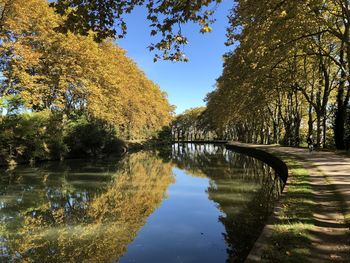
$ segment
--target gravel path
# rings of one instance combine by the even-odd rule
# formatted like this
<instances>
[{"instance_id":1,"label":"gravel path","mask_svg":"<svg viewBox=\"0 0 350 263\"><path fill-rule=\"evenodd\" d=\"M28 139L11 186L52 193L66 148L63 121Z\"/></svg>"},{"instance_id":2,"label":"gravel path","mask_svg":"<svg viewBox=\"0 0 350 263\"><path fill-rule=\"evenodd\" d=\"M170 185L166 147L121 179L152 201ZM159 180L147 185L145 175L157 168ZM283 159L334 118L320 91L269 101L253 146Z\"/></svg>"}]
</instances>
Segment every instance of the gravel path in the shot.
<instances>
[{"instance_id":1,"label":"gravel path","mask_svg":"<svg viewBox=\"0 0 350 263\"><path fill-rule=\"evenodd\" d=\"M314 152L310 153L305 149L285 147L276 147L273 150L294 155L299 158L300 163L310 172L310 179L313 192L313 200L316 204L314 214L313 212L315 228L312 232L311 262L350 262L350 252L349 229L345 221L345 214L350 213L349 209L350 205L350 158L342 156L329 152Z\"/></svg>"},{"instance_id":2,"label":"gravel path","mask_svg":"<svg viewBox=\"0 0 350 263\"><path fill-rule=\"evenodd\" d=\"M349 221L346 225L345 215L350 215L350 158L331 152L326 152L322 151L309 153L308 149L287 147L239 144L239 146L258 148L273 153L275 152L289 154L295 156L298 160L310 173L310 181L313 192L313 200L316 205L313 214L315 227L311 234L312 238L311 257L309 258L311 262L350 262L350 240Z\"/></svg>"}]
</instances>

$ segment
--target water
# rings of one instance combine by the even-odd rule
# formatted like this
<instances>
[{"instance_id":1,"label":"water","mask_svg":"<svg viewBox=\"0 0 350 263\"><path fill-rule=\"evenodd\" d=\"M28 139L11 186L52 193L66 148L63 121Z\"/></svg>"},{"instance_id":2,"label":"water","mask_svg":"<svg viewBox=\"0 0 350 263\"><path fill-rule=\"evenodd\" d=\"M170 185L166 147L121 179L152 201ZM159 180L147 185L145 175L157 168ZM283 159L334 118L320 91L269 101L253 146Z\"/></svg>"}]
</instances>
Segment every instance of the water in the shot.
<instances>
[{"instance_id":1,"label":"water","mask_svg":"<svg viewBox=\"0 0 350 263\"><path fill-rule=\"evenodd\" d=\"M242 262L258 237L271 210L281 190L282 183L271 168L259 161L250 157L225 150L223 146L185 144L158 151L147 151L130 154L121 160L95 161L72 160L61 162L50 162L35 166L20 166L14 170L1 172L0 183L0 262L175 262Z\"/></svg>"}]
</instances>

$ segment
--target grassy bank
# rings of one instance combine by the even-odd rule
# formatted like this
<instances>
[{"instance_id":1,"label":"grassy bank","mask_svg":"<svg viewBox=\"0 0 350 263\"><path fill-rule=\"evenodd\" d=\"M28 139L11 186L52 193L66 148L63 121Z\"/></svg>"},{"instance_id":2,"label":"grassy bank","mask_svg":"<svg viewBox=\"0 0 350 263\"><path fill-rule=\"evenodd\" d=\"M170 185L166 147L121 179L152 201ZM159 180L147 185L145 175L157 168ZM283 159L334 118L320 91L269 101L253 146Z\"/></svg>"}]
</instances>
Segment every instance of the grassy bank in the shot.
<instances>
[{"instance_id":1,"label":"grassy bank","mask_svg":"<svg viewBox=\"0 0 350 263\"><path fill-rule=\"evenodd\" d=\"M279 156L288 165L291 176L288 181L288 189L282 200L282 206L277 220L274 226L274 232L267 247L263 252L262 256L263 262L308 262L308 257L310 254L310 244L311 244L309 232L314 227L313 220L313 209L315 204L312 200L312 191L310 183L309 174L307 170L303 168L297 160L288 155L280 155Z\"/></svg>"}]
</instances>

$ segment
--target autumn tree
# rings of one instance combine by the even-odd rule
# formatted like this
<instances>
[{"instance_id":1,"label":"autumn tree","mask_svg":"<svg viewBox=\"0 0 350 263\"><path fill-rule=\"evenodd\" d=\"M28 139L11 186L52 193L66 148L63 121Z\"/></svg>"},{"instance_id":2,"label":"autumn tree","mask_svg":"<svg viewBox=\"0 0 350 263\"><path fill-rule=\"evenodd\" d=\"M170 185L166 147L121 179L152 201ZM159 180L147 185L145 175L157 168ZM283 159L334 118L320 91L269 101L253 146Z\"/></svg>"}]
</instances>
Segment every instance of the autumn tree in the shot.
<instances>
[{"instance_id":1,"label":"autumn tree","mask_svg":"<svg viewBox=\"0 0 350 263\"><path fill-rule=\"evenodd\" d=\"M210 140L214 139L219 136L215 131L210 125L211 123L208 117L210 116L206 114L206 107L198 107L196 108L192 108L187 110L181 114L177 115L171 124L172 128L173 140L192 141L206 140Z\"/></svg>"},{"instance_id":2,"label":"autumn tree","mask_svg":"<svg viewBox=\"0 0 350 263\"><path fill-rule=\"evenodd\" d=\"M113 125L120 131L120 135L127 138L140 137L149 137L166 125L170 122L173 109L167 100L166 95L156 84L149 80L133 61L126 56L126 52L117 46L113 41L108 39L100 42L95 41L96 32L91 30L84 35L75 34L70 32L61 33L56 29L64 25L64 17L54 12L47 2L43 0L21 1L23 0L7 1L3 0L1 4L3 14L1 19L2 29L0 33L2 44L0 48L2 72L4 76L1 87L1 97L19 95L25 106L31 110L38 111L47 109L51 111L61 111L68 116L78 112L86 114L91 118L103 119L108 125Z\"/></svg>"},{"instance_id":3,"label":"autumn tree","mask_svg":"<svg viewBox=\"0 0 350 263\"><path fill-rule=\"evenodd\" d=\"M348 56L346 52L348 32L348 1L305 1L301 3L297 1L247 1L238 1L230 16L230 25L228 33L228 44L238 43L238 47L232 52L226 55L223 74L218 81L217 89L212 93L208 95L208 112L219 119L217 125L221 126L226 125L245 126L244 133L250 133L246 126L251 126L255 133L260 129L256 121L264 123L264 133L269 134L272 127L274 141L281 136L274 131L282 132L282 139L276 140L288 145L297 145L300 140L300 128L307 126L307 134L311 135L316 125L316 141L318 145L326 146L329 130L332 110L335 106L334 120L334 138L337 148L343 148L345 120L346 106L349 102L348 93L349 86L346 60ZM258 141L249 135L245 140Z\"/></svg>"}]
</instances>

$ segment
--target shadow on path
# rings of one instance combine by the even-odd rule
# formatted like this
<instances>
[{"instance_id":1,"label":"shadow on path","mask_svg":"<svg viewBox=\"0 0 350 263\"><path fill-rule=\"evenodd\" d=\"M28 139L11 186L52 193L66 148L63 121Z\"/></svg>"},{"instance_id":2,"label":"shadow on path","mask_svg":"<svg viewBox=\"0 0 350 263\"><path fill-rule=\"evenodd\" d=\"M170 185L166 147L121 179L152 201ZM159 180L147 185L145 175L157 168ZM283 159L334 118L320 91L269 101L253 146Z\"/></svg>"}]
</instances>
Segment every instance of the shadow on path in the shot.
<instances>
[{"instance_id":1,"label":"shadow on path","mask_svg":"<svg viewBox=\"0 0 350 263\"><path fill-rule=\"evenodd\" d=\"M311 196L312 202L310 209L312 220L304 220L300 209L304 209L303 202L299 203L303 207L288 209L288 212L293 211L299 217L293 218L293 214L288 214L288 223L281 213L275 215L276 220L273 231L279 239L287 238L287 241L299 243L305 236L298 237L297 233L293 233L286 231L279 233L279 225L297 224L300 223L302 229L302 225L311 223L312 227L307 230L308 234L310 254L306 258L311 262L350 262L350 237L349 233L350 217L350 158L330 152L314 152L310 154L307 149L287 147L254 145L238 144L244 147L249 147L258 148L278 155L287 154L295 157L298 161L309 173L308 181L296 181L292 178L288 179L288 188L286 196L294 200L296 205L309 195L307 192L289 192L293 187L301 189L309 187L312 192ZM296 247L297 257L291 258L289 262L306 262L302 260L306 255L301 247ZM309 218L305 210L305 219ZM289 166L290 170L296 168ZM283 200L282 207L285 201Z\"/></svg>"}]
</instances>

